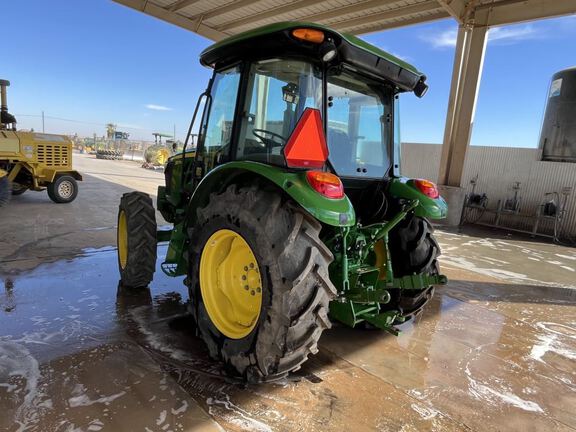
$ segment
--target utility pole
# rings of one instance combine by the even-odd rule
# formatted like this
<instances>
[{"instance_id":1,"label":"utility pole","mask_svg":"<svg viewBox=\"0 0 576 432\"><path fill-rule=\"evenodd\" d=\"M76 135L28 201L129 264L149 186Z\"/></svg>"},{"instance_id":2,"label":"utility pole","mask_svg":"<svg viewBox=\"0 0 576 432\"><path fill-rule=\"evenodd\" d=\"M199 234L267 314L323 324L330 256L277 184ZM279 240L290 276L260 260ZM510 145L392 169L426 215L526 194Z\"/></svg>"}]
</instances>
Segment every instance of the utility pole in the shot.
<instances>
[{"instance_id":1,"label":"utility pole","mask_svg":"<svg viewBox=\"0 0 576 432\"><path fill-rule=\"evenodd\" d=\"M45 133L45 122L44 111L42 111L42 132Z\"/></svg>"},{"instance_id":2,"label":"utility pole","mask_svg":"<svg viewBox=\"0 0 576 432\"><path fill-rule=\"evenodd\" d=\"M174 123L173 134L173 139L175 143L176 141L176 126Z\"/></svg>"}]
</instances>

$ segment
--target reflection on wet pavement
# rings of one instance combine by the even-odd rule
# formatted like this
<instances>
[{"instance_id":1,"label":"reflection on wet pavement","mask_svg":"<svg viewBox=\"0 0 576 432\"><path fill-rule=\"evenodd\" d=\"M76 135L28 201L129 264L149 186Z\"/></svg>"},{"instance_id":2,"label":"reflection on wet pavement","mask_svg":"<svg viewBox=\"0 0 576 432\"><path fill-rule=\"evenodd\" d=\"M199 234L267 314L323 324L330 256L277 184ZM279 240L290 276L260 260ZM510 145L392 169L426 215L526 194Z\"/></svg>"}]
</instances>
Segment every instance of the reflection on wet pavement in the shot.
<instances>
[{"instance_id":1,"label":"reflection on wet pavement","mask_svg":"<svg viewBox=\"0 0 576 432\"><path fill-rule=\"evenodd\" d=\"M15 431L165 431L204 430L293 431L446 430L575 430L576 426L576 290L565 288L566 282L515 286L487 274L472 273L458 268L446 270L452 282L440 290L417 321L404 324L398 339L380 331L355 330L336 325L322 337L320 351L296 374L286 381L263 385L245 385L226 377L219 364L209 359L187 312L187 294L181 280L166 277L158 270L151 289L134 292L117 287L116 252L105 248L78 258L40 266L31 272L0 278L0 430Z\"/></svg>"},{"instance_id":2,"label":"reflection on wet pavement","mask_svg":"<svg viewBox=\"0 0 576 432\"><path fill-rule=\"evenodd\" d=\"M456 231L436 230L436 235L442 250L441 262L446 267L462 268L476 273L519 284L561 286L572 288L576 288L576 249L538 241L527 236L514 236L506 233L501 230L491 230L488 238L486 229L480 229L472 227L465 227Z\"/></svg>"}]
</instances>

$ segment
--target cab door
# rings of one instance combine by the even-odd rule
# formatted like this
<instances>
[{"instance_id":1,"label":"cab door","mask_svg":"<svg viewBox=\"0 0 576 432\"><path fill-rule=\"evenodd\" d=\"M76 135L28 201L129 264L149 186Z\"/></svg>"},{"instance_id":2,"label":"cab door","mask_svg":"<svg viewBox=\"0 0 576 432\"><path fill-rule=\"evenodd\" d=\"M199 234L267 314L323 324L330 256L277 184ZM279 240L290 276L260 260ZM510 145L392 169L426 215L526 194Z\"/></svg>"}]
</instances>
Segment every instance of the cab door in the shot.
<instances>
[{"instance_id":1,"label":"cab door","mask_svg":"<svg viewBox=\"0 0 576 432\"><path fill-rule=\"evenodd\" d=\"M172 157L166 168L166 195L168 200L174 207L189 200L201 179L216 166L229 160L233 135L234 121L241 74L239 66L234 66L214 73L207 89L199 98L189 132L196 128L196 113L201 112L196 150L192 146L184 148L183 153Z\"/></svg>"},{"instance_id":2,"label":"cab door","mask_svg":"<svg viewBox=\"0 0 576 432\"><path fill-rule=\"evenodd\" d=\"M203 116L196 155L194 171L195 181L199 180L216 166L230 160L231 149L234 133L236 126L234 122L240 83L241 73L240 66L235 66L215 73L209 97L205 107L206 112Z\"/></svg>"}]
</instances>

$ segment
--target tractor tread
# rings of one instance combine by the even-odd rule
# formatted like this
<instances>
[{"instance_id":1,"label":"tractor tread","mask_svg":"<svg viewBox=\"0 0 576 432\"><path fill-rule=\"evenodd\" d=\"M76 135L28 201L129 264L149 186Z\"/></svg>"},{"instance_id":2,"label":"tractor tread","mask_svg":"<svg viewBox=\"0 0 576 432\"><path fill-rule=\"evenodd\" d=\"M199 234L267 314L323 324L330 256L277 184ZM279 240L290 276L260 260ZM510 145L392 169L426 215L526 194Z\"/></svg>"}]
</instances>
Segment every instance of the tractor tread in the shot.
<instances>
[{"instance_id":1,"label":"tractor tread","mask_svg":"<svg viewBox=\"0 0 576 432\"><path fill-rule=\"evenodd\" d=\"M128 236L128 254L126 266L123 270L119 265L122 285L129 288L146 288L152 280L156 265L157 253L157 227L155 217L155 212L152 200L148 194L140 192L126 193L122 196L119 208L119 213L124 210L126 217Z\"/></svg>"},{"instance_id":2,"label":"tractor tread","mask_svg":"<svg viewBox=\"0 0 576 432\"><path fill-rule=\"evenodd\" d=\"M298 369L308 356L317 352L317 343L324 329L331 327L328 317L328 304L335 296L337 291L328 277L328 267L333 258L332 254L319 238L321 224L290 200L276 192L257 184L240 187L233 185L220 194L212 193L208 204L197 211L197 223L188 232L191 241L189 274L186 280L190 291L192 311L197 323L199 332L206 343L211 356L225 362L226 369L250 382L261 382L277 380ZM268 303L263 305L259 324L249 335L239 340L228 339L217 331L207 315L200 295L197 266L203 246L202 236L207 239L209 234L220 226L225 227L231 224L241 233L244 229L256 234L253 239L262 275L267 275Z\"/></svg>"},{"instance_id":3,"label":"tractor tread","mask_svg":"<svg viewBox=\"0 0 576 432\"><path fill-rule=\"evenodd\" d=\"M392 261L392 267L395 277L399 277L422 273L432 275L439 274L438 256L440 255L440 248L433 234L434 230L431 224L427 219L410 215L390 232L389 244ZM428 287L421 290L400 290L393 294L392 301L385 305L385 309L400 309L405 320L419 314L430 299L434 291L434 287Z\"/></svg>"}]
</instances>

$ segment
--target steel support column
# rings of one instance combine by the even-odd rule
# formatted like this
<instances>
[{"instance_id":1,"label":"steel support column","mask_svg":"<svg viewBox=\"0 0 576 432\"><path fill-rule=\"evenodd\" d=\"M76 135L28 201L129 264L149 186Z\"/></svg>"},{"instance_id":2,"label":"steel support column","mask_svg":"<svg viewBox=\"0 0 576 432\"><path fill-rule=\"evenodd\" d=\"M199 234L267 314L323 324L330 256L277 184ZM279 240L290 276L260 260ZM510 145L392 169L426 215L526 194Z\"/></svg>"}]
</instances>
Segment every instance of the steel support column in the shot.
<instances>
[{"instance_id":1,"label":"steel support column","mask_svg":"<svg viewBox=\"0 0 576 432\"><path fill-rule=\"evenodd\" d=\"M449 100L439 175L439 184L443 186L450 201L451 210L448 219L448 224L455 224L459 223L464 196L461 186L466 155L470 140L473 124L476 104L486 45L488 28L484 26L476 26L469 24L459 26L458 32Z\"/></svg>"},{"instance_id":2,"label":"steel support column","mask_svg":"<svg viewBox=\"0 0 576 432\"><path fill-rule=\"evenodd\" d=\"M475 27L463 25L459 27L446 123L439 176L439 184L460 187L461 183L466 153L468 148L472 129L477 98L485 51L487 27Z\"/></svg>"}]
</instances>

